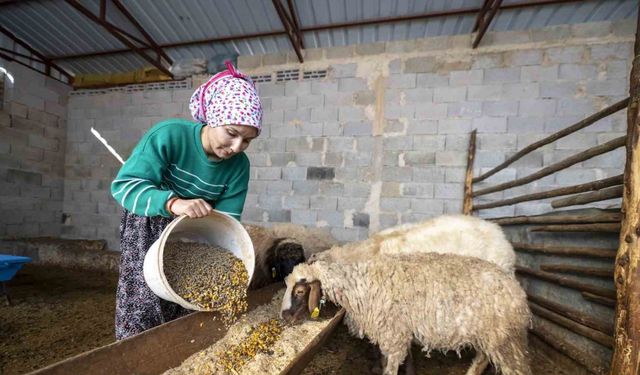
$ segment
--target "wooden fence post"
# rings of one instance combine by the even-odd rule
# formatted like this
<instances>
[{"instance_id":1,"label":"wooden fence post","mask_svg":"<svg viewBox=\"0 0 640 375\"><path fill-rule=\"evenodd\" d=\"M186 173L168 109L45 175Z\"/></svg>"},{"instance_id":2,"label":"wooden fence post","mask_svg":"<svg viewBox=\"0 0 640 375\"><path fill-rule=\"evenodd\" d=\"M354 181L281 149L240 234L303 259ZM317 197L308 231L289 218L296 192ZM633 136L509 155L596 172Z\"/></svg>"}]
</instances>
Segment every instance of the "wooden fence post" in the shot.
<instances>
[{"instance_id":1,"label":"wooden fence post","mask_svg":"<svg viewBox=\"0 0 640 375\"><path fill-rule=\"evenodd\" d=\"M637 24L633 63L630 75L630 101L627 114L628 126L627 130L626 161L624 177L624 191L622 209L623 216L620 234L620 242L615 265L615 280L617 292L614 352L610 369L610 375L636 375L640 373L640 272L638 268L640 257L640 245L638 238L640 231L640 121L639 113L640 91L640 11Z\"/></svg>"},{"instance_id":2,"label":"wooden fence post","mask_svg":"<svg viewBox=\"0 0 640 375\"><path fill-rule=\"evenodd\" d=\"M477 129L474 129L470 134L467 159L467 164L464 187L463 208L463 215L471 215L473 208L473 193L472 189L473 177L473 165L475 156L476 146L476 137Z\"/></svg>"}]
</instances>

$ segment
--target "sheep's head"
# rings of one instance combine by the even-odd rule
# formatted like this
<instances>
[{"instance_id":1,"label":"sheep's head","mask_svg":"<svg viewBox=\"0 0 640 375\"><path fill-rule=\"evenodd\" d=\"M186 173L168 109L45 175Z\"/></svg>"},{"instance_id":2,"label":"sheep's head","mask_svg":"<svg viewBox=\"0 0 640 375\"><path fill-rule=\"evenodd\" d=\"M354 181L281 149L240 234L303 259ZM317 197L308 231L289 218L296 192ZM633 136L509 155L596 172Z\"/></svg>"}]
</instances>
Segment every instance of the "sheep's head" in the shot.
<instances>
[{"instance_id":1,"label":"sheep's head","mask_svg":"<svg viewBox=\"0 0 640 375\"><path fill-rule=\"evenodd\" d=\"M311 267L307 264L301 264L296 266L290 275L286 277L285 282L287 287L283 299L281 310L281 317L290 323L299 323L307 318L312 316L319 307L322 294L321 285L320 281L316 278Z\"/></svg>"},{"instance_id":2,"label":"sheep's head","mask_svg":"<svg viewBox=\"0 0 640 375\"><path fill-rule=\"evenodd\" d=\"M270 265L272 274L272 278L276 281L284 280L284 278L292 272L295 266L305 261L304 250L301 244L291 239L285 238L281 239L278 239L274 248L272 261Z\"/></svg>"}]
</instances>

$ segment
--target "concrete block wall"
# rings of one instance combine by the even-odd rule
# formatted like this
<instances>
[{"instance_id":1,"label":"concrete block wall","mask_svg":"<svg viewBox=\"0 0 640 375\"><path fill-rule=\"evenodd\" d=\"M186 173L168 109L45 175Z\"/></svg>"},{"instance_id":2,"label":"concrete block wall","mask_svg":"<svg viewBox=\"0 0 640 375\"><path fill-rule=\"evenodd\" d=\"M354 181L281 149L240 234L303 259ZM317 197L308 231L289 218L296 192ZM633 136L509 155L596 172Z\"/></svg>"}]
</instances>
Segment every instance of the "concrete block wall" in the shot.
<instances>
[{"instance_id":1,"label":"concrete block wall","mask_svg":"<svg viewBox=\"0 0 640 375\"><path fill-rule=\"evenodd\" d=\"M265 110L263 134L247 150L252 163L250 190L242 220L261 223L290 222L329 229L338 240L349 241L365 238L371 233L393 225L425 219L443 213L460 213L469 131L478 129L476 175L493 167L528 144L573 123L627 96L635 25L632 20L612 24L608 22L558 26L540 30L488 33L482 47L471 50L472 35L462 35L304 51L305 64L298 64L295 53L239 57L239 68L250 74L263 75L286 69L327 70L326 78L258 84ZM116 249L120 207L109 197L109 183L120 166L88 132L93 125L126 157L144 131L157 121L170 116L189 117L187 103L193 89L171 90L70 97L65 190L65 213L70 214L70 222L65 228L65 235L108 239L110 248ZM567 156L625 134L626 117L623 111L593 126L535 152L488 180L486 186L524 176ZM524 187L485 196L484 201L621 174L624 161L622 150L575 165L566 171ZM549 209L548 203L535 202L484 211L482 215L495 216L539 213Z\"/></svg>"},{"instance_id":2,"label":"concrete block wall","mask_svg":"<svg viewBox=\"0 0 640 375\"><path fill-rule=\"evenodd\" d=\"M61 236L62 220L67 103L70 87L60 82L17 64L3 62L3 66L14 78L13 84L5 76L3 105L0 111L0 205L3 213L0 217L0 237L12 237Z\"/></svg>"}]
</instances>

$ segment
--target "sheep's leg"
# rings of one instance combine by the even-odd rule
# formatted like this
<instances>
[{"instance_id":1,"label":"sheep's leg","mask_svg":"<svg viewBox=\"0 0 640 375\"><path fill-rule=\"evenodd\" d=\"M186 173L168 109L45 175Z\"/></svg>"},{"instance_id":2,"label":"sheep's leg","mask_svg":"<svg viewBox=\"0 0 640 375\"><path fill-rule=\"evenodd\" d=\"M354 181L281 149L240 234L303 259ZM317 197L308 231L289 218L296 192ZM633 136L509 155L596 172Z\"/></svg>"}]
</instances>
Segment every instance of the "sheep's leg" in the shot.
<instances>
[{"instance_id":1,"label":"sheep's leg","mask_svg":"<svg viewBox=\"0 0 640 375\"><path fill-rule=\"evenodd\" d=\"M489 363L489 359L484 352L477 351L476 355L472 362L471 366L466 373L466 375L481 375L488 365Z\"/></svg>"},{"instance_id":2,"label":"sheep's leg","mask_svg":"<svg viewBox=\"0 0 640 375\"><path fill-rule=\"evenodd\" d=\"M405 375L416 375L416 371L414 361L413 359L411 347L410 347L407 355L404 362L404 370Z\"/></svg>"},{"instance_id":3,"label":"sheep's leg","mask_svg":"<svg viewBox=\"0 0 640 375\"><path fill-rule=\"evenodd\" d=\"M408 352L410 348L410 340L409 343L405 345L401 349L395 348L386 347L381 346L380 348L384 358L384 368L383 375L397 375L400 365L407 356Z\"/></svg>"}]
</instances>

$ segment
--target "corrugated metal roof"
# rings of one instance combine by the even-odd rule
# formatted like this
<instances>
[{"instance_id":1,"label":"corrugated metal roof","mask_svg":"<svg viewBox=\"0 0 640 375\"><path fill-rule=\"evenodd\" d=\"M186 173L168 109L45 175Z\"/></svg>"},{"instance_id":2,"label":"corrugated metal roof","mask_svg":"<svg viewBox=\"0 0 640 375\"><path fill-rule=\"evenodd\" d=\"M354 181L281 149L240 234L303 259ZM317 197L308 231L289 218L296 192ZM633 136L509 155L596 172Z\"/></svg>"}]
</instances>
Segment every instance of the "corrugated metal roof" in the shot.
<instances>
[{"instance_id":1,"label":"corrugated metal roof","mask_svg":"<svg viewBox=\"0 0 640 375\"><path fill-rule=\"evenodd\" d=\"M122 3L158 45L163 45L190 41L284 30L271 0L135 0ZM0 23L21 39L46 56L63 56L124 49L124 45L101 26L92 21L62 0L22 1L0 7ZM301 28L390 17L405 16L430 12L480 8L484 0L294 0ZM317 48L470 33L475 21L475 13L401 22L304 32L304 40L306 48ZM615 21L635 16L638 8L638 0L584 0L584 1L505 10L500 11L489 28L493 30L518 30L555 25L607 20ZM234 53L246 55L292 51L291 44L285 34L267 37L167 48L163 49L174 60ZM60 60L58 64L74 73L96 73L130 71L150 64L134 53L123 53L105 56ZM107 1L107 20L140 39L145 39L116 8L112 3ZM13 45L4 35L0 35L0 46L25 53L23 49ZM83 0L79 2L97 14L99 10L99 0ZM503 4L520 3L524 0L505 0Z\"/></svg>"}]
</instances>

